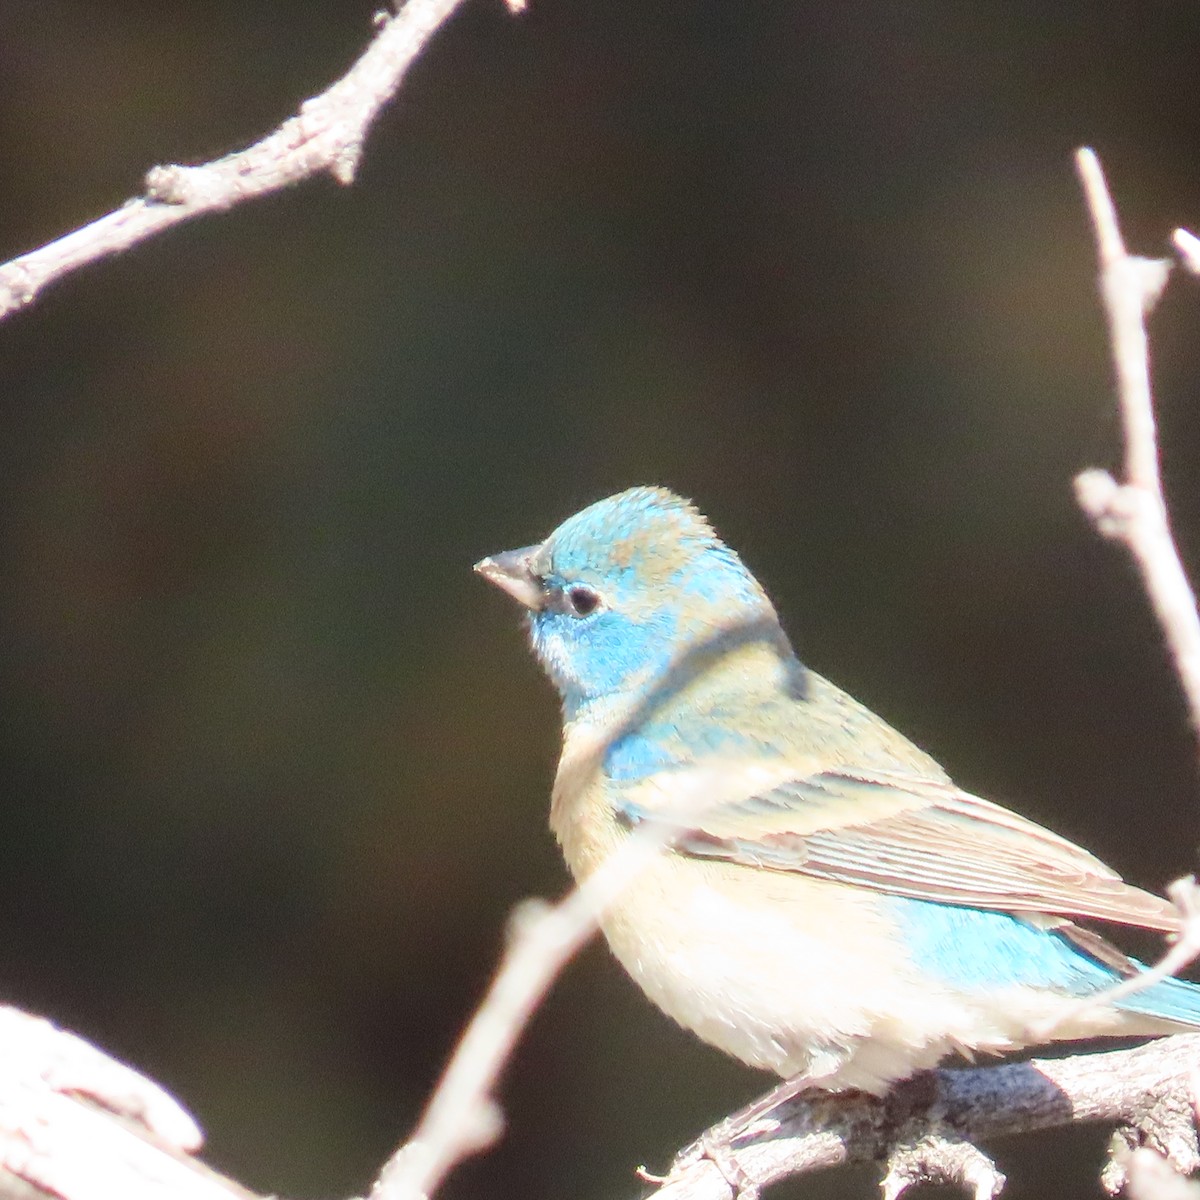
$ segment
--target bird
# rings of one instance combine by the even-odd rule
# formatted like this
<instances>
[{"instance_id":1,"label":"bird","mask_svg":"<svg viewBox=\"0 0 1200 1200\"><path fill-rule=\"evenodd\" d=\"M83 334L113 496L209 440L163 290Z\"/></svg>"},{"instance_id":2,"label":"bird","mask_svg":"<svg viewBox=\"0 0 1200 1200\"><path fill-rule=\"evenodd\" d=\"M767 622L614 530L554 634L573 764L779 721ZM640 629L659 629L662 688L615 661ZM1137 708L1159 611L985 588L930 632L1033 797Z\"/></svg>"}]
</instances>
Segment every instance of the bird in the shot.
<instances>
[{"instance_id":1,"label":"bird","mask_svg":"<svg viewBox=\"0 0 1200 1200\"><path fill-rule=\"evenodd\" d=\"M1030 820L957 787L940 764L878 716L799 660L763 587L693 504L663 487L634 487L592 504L564 521L541 543L483 558L474 569L524 607L532 650L560 695L563 745L550 800L550 824L575 880L584 881L641 830L657 831L663 846L605 910L599 922L613 954L655 1005L705 1042L782 1080L776 1099L809 1089L885 1094L895 1083L955 1056L1000 1055L1045 1043L1109 1036L1154 1035L1200 1028L1200 986L1172 977L1112 1000L1102 994L1142 969L1090 923L1177 934L1181 915L1167 900L1129 884L1092 854Z\"/></svg>"}]
</instances>

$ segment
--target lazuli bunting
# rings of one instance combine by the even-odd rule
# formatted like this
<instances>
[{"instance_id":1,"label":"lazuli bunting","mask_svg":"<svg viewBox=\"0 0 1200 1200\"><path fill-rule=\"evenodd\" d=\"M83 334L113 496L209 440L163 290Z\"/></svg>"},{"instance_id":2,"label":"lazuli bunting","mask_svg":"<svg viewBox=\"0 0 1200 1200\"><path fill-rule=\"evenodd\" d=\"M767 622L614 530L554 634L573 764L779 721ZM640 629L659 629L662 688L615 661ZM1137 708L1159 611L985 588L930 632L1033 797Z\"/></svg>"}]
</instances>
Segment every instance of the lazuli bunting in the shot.
<instances>
[{"instance_id":1,"label":"lazuli bunting","mask_svg":"<svg viewBox=\"0 0 1200 1200\"><path fill-rule=\"evenodd\" d=\"M541 544L485 558L476 570L525 605L533 649L562 697L563 745L549 818L573 874L583 880L647 821L669 824L670 841L606 911L601 925L614 954L651 999L677 1022L740 1060L806 1086L884 1093L890 1084L956 1053L1003 1053L1045 1039L1030 1032L1057 1022L1050 1039L1171 1032L1200 1026L1200 987L1171 978L1115 1002L1087 1007L1076 1003L1133 973L1139 966L1076 918L1172 932L1179 918L1167 901L1127 884L1091 854L1018 815L957 789L939 765L894 729L798 660L762 587L693 506L666 490L642 487L602 500L568 519Z\"/></svg>"}]
</instances>

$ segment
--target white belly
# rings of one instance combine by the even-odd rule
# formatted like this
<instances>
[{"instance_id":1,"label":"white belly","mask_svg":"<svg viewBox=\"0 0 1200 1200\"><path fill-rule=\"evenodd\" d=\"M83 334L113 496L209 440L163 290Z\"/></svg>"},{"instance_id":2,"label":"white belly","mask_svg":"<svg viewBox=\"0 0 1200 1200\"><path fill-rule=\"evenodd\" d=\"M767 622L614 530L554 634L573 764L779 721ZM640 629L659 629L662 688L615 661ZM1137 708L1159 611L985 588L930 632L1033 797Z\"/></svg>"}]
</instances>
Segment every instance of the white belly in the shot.
<instances>
[{"instance_id":1,"label":"white belly","mask_svg":"<svg viewBox=\"0 0 1200 1200\"><path fill-rule=\"evenodd\" d=\"M1025 1044L1028 1024L1046 1013L1049 997L1026 989L1008 989L1004 995L968 996L912 969L898 931L870 892L795 876L667 855L635 883L602 924L615 955L652 1000L679 1024L743 1062L788 1077L805 1074L821 1087L883 1092L891 1082L932 1066L955 1051L1001 1052Z\"/></svg>"}]
</instances>

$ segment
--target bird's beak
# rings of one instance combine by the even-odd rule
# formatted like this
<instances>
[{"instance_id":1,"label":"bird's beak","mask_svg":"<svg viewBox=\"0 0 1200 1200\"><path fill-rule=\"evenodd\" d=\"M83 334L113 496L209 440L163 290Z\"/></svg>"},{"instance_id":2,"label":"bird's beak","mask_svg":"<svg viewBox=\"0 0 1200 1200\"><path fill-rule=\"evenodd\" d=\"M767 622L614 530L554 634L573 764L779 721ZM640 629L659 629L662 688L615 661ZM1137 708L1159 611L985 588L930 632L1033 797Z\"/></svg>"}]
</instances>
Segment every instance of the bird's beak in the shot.
<instances>
[{"instance_id":1,"label":"bird's beak","mask_svg":"<svg viewBox=\"0 0 1200 1200\"><path fill-rule=\"evenodd\" d=\"M534 573L531 564L536 553L541 549L540 545L533 545L485 557L474 565L474 570L484 578L509 594L520 603L531 610L539 610L544 602L544 594L540 581Z\"/></svg>"}]
</instances>

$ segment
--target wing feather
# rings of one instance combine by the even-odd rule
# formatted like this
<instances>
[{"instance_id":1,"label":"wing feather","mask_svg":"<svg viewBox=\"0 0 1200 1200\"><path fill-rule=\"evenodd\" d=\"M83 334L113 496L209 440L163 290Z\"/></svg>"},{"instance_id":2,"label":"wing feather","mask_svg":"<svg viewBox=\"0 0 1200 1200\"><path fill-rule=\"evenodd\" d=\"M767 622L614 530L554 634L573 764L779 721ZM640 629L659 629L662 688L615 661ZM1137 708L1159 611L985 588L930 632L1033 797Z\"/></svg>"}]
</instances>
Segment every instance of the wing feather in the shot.
<instances>
[{"instance_id":1,"label":"wing feather","mask_svg":"<svg viewBox=\"0 0 1200 1200\"><path fill-rule=\"evenodd\" d=\"M846 883L918 899L1012 912L1059 914L1173 932L1180 926L1177 911L1166 900L1127 884L1099 859L1033 822L939 780L890 772L829 769L778 781L749 795L731 798L727 786L718 802L692 811L694 819L683 820L659 804L626 813L637 819L666 819L682 827L671 843L678 852Z\"/></svg>"}]
</instances>

